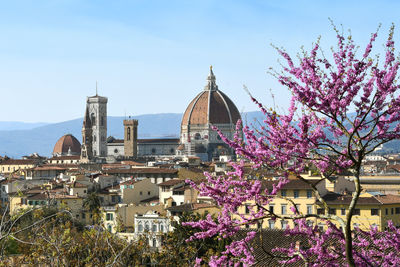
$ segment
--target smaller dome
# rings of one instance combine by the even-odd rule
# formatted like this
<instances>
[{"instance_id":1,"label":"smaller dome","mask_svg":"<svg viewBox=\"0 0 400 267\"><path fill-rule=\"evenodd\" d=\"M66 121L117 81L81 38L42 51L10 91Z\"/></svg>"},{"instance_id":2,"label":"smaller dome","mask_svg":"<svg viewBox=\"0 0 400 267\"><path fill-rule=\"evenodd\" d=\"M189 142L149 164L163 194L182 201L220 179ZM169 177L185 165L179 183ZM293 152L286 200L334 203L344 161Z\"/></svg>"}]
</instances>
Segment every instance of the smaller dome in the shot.
<instances>
[{"instance_id":1,"label":"smaller dome","mask_svg":"<svg viewBox=\"0 0 400 267\"><path fill-rule=\"evenodd\" d=\"M79 155L81 151L81 145L79 141L71 134L67 134L63 136L56 142L56 143L53 150L53 155L61 156L70 155Z\"/></svg>"}]
</instances>

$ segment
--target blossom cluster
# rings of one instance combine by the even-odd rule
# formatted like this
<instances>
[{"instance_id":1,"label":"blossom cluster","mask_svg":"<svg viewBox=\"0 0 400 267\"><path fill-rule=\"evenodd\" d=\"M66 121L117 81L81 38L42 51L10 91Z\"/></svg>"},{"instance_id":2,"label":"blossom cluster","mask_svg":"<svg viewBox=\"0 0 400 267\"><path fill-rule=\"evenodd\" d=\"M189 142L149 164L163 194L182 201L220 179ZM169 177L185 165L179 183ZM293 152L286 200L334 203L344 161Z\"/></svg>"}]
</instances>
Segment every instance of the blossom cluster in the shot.
<instances>
[{"instance_id":1,"label":"blossom cluster","mask_svg":"<svg viewBox=\"0 0 400 267\"><path fill-rule=\"evenodd\" d=\"M203 220L186 224L202 229L190 239L198 239L215 236L226 238L235 235L243 225L254 225L266 219L274 219L278 217L265 208L275 198L277 193L288 181L289 175L298 176L311 166L315 167L323 179L334 173L338 173L344 170L351 171L355 177L356 189L350 210L354 208L360 193L359 178L361 163L365 156L384 143L400 138L400 102L399 85L397 81L400 62L396 59L393 38L394 26L390 30L386 44L385 62L381 64L371 56L373 45L378 35L373 33L362 55L358 55L358 50L350 36L345 36L334 27L338 41L336 50L332 50L331 60L327 59L322 52L319 43L314 44L309 53L304 52L297 63L284 50L276 48L287 64L281 72L273 72L280 83L291 91L292 97L287 114L279 114L274 110L265 108L256 98L251 98L264 114L263 124L258 128L238 122L233 140L228 139L216 128L223 141L235 150L238 157L252 163L252 168L258 170L271 169L280 173L280 178L271 191L262 186L264 179L251 177L245 173L244 161L231 163L234 170L224 175L215 177L206 173L207 181L200 184L187 181L204 196L211 197L222 210L215 220L210 216ZM342 266L345 259L351 265L379 265L386 266L399 264L399 232L391 224L388 231L378 233L376 229L366 232L356 230L352 233L348 232L350 228L338 229L332 221L336 218L324 218L329 229L325 232L320 232L316 228L307 225L301 214L294 212L292 219L297 221L297 226L288 232L293 235L308 235L310 243L306 250L294 247L276 249L291 257L291 261L311 260L317 264L328 263L332 266ZM243 264L248 267L256 262L248 243L254 236L255 232L250 232L245 239L230 244L221 256L212 257L209 264L215 266ZM243 205L250 205L250 212L243 212ZM351 214L343 224L351 225ZM336 244L328 246L331 240L336 240ZM349 244L348 237L353 234ZM390 252L391 247L396 248Z\"/></svg>"}]
</instances>

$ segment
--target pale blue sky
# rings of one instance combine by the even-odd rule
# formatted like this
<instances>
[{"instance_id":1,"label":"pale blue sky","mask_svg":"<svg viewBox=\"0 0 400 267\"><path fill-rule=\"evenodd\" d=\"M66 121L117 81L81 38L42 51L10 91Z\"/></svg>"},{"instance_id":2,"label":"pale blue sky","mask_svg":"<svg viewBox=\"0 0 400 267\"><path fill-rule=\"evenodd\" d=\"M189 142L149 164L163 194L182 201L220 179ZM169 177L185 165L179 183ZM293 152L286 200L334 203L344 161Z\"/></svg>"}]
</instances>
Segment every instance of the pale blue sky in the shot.
<instances>
[{"instance_id":1,"label":"pale blue sky","mask_svg":"<svg viewBox=\"0 0 400 267\"><path fill-rule=\"evenodd\" d=\"M243 90L243 83L266 105L272 105L269 89L276 95L276 102L284 108L288 103L289 94L265 73L269 67L277 65L278 56L269 43L284 47L292 54L298 52L301 46L310 47L320 34L327 51L335 41L328 17L347 28L351 28L354 38L363 44L381 22L381 42L392 22L400 26L400 1L221 1L174 1L170 0L156 1L84 1L62 0L44 1L33 0L28 1L0 1L0 74L1 106L0 121L55 122L72 119L83 116L86 96L95 94L95 81L99 82L99 94L109 97L108 114L113 116L134 115L152 113L182 112L195 95L203 89L209 66L213 65L218 85L236 104L240 111L251 111L256 109ZM397 29L395 41L400 35Z\"/></svg>"}]
</instances>

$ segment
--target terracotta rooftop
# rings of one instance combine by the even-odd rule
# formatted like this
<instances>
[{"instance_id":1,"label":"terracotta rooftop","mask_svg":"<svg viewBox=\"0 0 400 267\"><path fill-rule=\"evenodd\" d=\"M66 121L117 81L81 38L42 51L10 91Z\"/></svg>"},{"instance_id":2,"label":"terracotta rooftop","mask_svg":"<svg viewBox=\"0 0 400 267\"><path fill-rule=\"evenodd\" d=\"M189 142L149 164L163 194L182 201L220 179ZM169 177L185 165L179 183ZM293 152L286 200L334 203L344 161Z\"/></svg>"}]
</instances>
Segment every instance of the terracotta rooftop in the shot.
<instances>
[{"instance_id":1,"label":"terracotta rooftop","mask_svg":"<svg viewBox=\"0 0 400 267\"><path fill-rule=\"evenodd\" d=\"M54 166L44 165L45 166L40 166L29 169L31 170L38 171L55 170L64 171L62 170L67 170L67 168L58 166Z\"/></svg>"},{"instance_id":2,"label":"terracotta rooftop","mask_svg":"<svg viewBox=\"0 0 400 267\"><path fill-rule=\"evenodd\" d=\"M56 143L53 150L53 154L59 154L61 155L66 154L70 151L75 154L80 154L81 149L81 145L79 141L72 135L71 134L67 134L67 135L62 136Z\"/></svg>"},{"instance_id":3,"label":"terracotta rooftop","mask_svg":"<svg viewBox=\"0 0 400 267\"><path fill-rule=\"evenodd\" d=\"M296 179L298 180L288 180L290 181L281 188L283 189L288 190L297 189L312 189L312 187L306 182ZM264 188L272 189L274 184L277 185L279 181L275 180L277 181L263 181L262 183ZM319 183L322 180L310 180L310 183L315 185Z\"/></svg>"},{"instance_id":4,"label":"terracotta rooftop","mask_svg":"<svg viewBox=\"0 0 400 267\"><path fill-rule=\"evenodd\" d=\"M178 173L178 170L173 169L155 168L133 168L129 169L114 169L104 170L105 173L110 174L120 174L118 173L125 174L164 174L162 173L170 174L174 174Z\"/></svg>"},{"instance_id":5,"label":"terracotta rooftop","mask_svg":"<svg viewBox=\"0 0 400 267\"><path fill-rule=\"evenodd\" d=\"M158 186L173 186L181 183L185 183L185 181L181 179L174 179L161 183L159 183Z\"/></svg>"},{"instance_id":6,"label":"terracotta rooftop","mask_svg":"<svg viewBox=\"0 0 400 267\"><path fill-rule=\"evenodd\" d=\"M0 161L0 165L33 165L37 163L37 160L27 159L8 159L1 162Z\"/></svg>"},{"instance_id":7,"label":"terracotta rooftop","mask_svg":"<svg viewBox=\"0 0 400 267\"><path fill-rule=\"evenodd\" d=\"M241 118L238 109L229 97L219 90L215 82L215 76L210 68L210 74L208 77L208 84L203 91L198 94L189 104L182 118L182 125L201 124L234 124Z\"/></svg>"},{"instance_id":8,"label":"terracotta rooftop","mask_svg":"<svg viewBox=\"0 0 400 267\"><path fill-rule=\"evenodd\" d=\"M376 195L378 196L364 197L360 197L358 200L357 205L372 205L393 204L400 204L400 196L392 195ZM331 194L328 194L323 197L327 204L343 204L347 205L351 203L352 197L351 195L341 195L333 193L329 193Z\"/></svg>"}]
</instances>

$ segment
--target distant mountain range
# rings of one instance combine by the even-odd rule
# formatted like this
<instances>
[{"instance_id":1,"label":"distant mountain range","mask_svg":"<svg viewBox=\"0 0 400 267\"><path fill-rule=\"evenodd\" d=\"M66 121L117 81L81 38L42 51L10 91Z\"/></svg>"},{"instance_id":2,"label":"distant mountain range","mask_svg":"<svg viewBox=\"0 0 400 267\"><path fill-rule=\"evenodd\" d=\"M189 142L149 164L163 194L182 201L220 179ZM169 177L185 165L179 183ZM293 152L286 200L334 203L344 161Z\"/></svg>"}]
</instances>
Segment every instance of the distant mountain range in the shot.
<instances>
[{"instance_id":1,"label":"distant mountain range","mask_svg":"<svg viewBox=\"0 0 400 267\"><path fill-rule=\"evenodd\" d=\"M83 118L79 118L73 120L57 123L34 123L12 122L0 122L0 155L6 155L10 157L16 158L36 152L44 156L51 156L52 151L55 144L60 137L69 133L73 135L81 142L81 130ZM131 118L139 121L138 133L139 138L177 138L179 137L182 114L178 113L165 113L161 114L149 114L134 116ZM126 117L114 117L110 116L108 119L108 136L113 136L117 138L123 138L123 121ZM248 112L242 115L244 122L252 122L256 120L262 121L262 112Z\"/></svg>"},{"instance_id":2,"label":"distant mountain range","mask_svg":"<svg viewBox=\"0 0 400 267\"><path fill-rule=\"evenodd\" d=\"M0 122L0 156L6 155L10 157L16 158L36 152L44 156L51 156L54 146L58 139L64 135L69 133L73 135L81 142L81 130L83 118L79 118L73 120L57 123L44 123ZM179 138L181 120L183 114L179 113L164 113L162 114L148 114L133 116L132 119L137 119L139 122L138 132L139 138ZM126 117L113 117L111 115L108 119L108 136L113 136L116 138L123 138L123 121ZM258 111L254 112L247 112L242 114L242 118L245 124L256 122L263 122L263 114ZM400 140L396 140L384 145L383 151L391 151L395 152L400 151Z\"/></svg>"}]
</instances>

